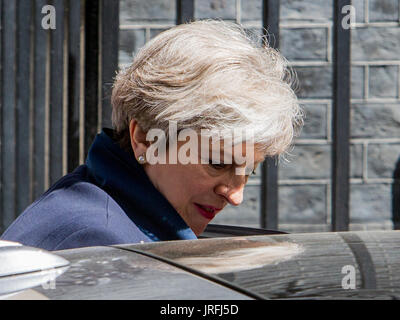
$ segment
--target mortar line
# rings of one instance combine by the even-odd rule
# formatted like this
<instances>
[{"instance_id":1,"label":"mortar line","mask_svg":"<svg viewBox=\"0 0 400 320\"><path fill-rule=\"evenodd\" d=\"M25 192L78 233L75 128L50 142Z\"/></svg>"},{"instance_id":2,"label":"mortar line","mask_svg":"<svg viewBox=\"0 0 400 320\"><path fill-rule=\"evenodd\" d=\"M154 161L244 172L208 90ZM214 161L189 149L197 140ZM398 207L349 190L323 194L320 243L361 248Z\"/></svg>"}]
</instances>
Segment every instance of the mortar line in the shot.
<instances>
[{"instance_id":1,"label":"mortar line","mask_svg":"<svg viewBox=\"0 0 400 320\"><path fill-rule=\"evenodd\" d=\"M135 24L133 25L120 25L119 28L121 30L142 29L149 28L155 28L153 29L162 28L170 28L175 26L175 24Z\"/></svg>"},{"instance_id":2,"label":"mortar line","mask_svg":"<svg viewBox=\"0 0 400 320\"><path fill-rule=\"evenodd\" d=\"M366 65L364 68L364 99L367 100L369 96L369 66Z\"/></svg>"},{"instance_id":3,"label":"mortar line","mask_svg":"<svg viewBox=\"0 0 400 320\"><path fill-rule=\"evenodd\" d=\"M332 31L331 26L328 26L327 29L327 60L330 64L332 61Z\"/></svg>"},{"instance_id":4,"label":"mortar line","mask_svg":"<svg viewBox=\"0 0 400 320\"><path fill-rule=\"evenodd\" d=\"M398 65L397 80L398 85L397 88L397 97L400 101L400 65ZM399 9L400 7L400 2L399 4Z\"/></svg>"},{"instance_id":5,"label":"mortar line","mask_svg":"<svg viewBox=\"0 0 400 320\"><path fill-rule=\"evenodd\" d=\"M299 102L305 104L326 104L331 103L331 99L299 99Z\"/></svg>"},{"instance_id":6,"label":"mortar line","mask_svg":"<svg viewBox=\"0 0 400 320\"><path fill-rule=\"evenodd\" d=\"M332 222L332 216L331 218L332 212L332 207L331 209L332 202L332 198L331 200L332 194L331 179L328 184L326 186L326 224L330 226Z\"/></svg>"},{"instance_id":7,"label":"mortar line","mask_svg":"<svg viewBox=\"0 0 400 320\"><path fill-rule=\"evenodd\" d=\"M325 28L332 27L332 22L323 23L297 22L282 22L281 24L280 22L280 27L285 28L291 29L291 28L295 29L296 28Z\"/></svg>"},{"instance_id":8,"label":"mortar line","mask_svg":"<svg viewBox=\"0 0 400 320\"><path fill-rule=\"evenodd\" d=\"M351 103L357 104L361 103L366 104L366 103L375 104L381 103L396 104L400 103L400 99L396 98L369 98L367 99L363 98L361 99L357 98L353 98L352 100L351 98Z\"/></svg>"},{"instance_id":9,"label":"mortar line","mask_svg":"<svg viewBox=\"0 0 400 320\"><path fill-rule=\"evenodd\" d=\"M364 23L356 22L355 25L356 28L361 28L374 27L381 28L394 27L398 27L398 22L372 22Z\"/></svg>"},{"instance_id":10,"label":"mortar line","mask_svg":"<svg viewBox=\"0 0 400 320\"><path fill-rule=\"evenodd\" d=\"M297 139L299 140L295 140L295 144L298 145L328 145L330 144L328 140L326 139Z\"/></svg>"},{"instance_id":11,"label":"mortar line","mask_svg":"<svg viewBox=\"0 0 400 320\"><path fill-rule=\"evenodd\" d=\"M362 179L364 183L367 181L368 177L368 142L365 142L364 140L363 146L363 150L362 157L363 155L362 172Z\"/></svg>"},{"instance_id":12,"label":"mortar line","mask_svg":"<svg viewBox=\"0 0 400 320\"><path fill-rule=\"evenodd\" d=\"M332 105L332 101L328 101L330 102L327 105L327 120L326 127L327 141L330 145L332 142Z\"/></svg>"},{"instance_id":13,"label":"mortar line","mask_svg":"<svg viewBox=\"0 0 400 320\"><path fill-rule=\"evenodd\" d=\"M313 67L316 66L329 66L331 65L331 61L323 60L316 60L312 61L306 60L299 60L295 61L291 60L293 61L289 61L288 65L291 66Z\"/></svg>"},{"instance_id":14,"label":"mortar line","mask_svg":"<svg viewBox=\"0 0 400 320\"><path fill-rule=\"evenodd\" d=\"M352 65L359 66L363 66L367 65L372 66L379 66L396 65L400 65L400 60L377 60L371 61L359 60L355 60L357 61L352 61Z\"/></svg>"},{"instance_id":15,"label":"mortar line","mask_svg":"<svg viewBox=\"0 0 400 320\"><path fill-rule=\"evenodd\" d=\"M367 138L361 139L357 138L353 138L349 140L352 143L359 144L368 143L375 144L384 143L389 144L400 143L400 138L376 138L378 139L371 138Z\"/></svg>"},{"instance_id":16,"label":"mortar line","mask_svg":"<svg viewBox=\"0 0 400 320\"><path fill-rule=\"evenodd\" d=\"M236 19L237 23L241 23L241 0L236 0Z\"/></svg>"},{"instance_id":17,"label":"mortar line","mask_svg":"<svg viewBox=\"0 0 400 320\"><path fill-rule=\"evenodd\" d=\"M330 181L330 179L280 179L282 180L278 180L278 185L325 185L329 183Z\"/></svg>"}]
</instances>

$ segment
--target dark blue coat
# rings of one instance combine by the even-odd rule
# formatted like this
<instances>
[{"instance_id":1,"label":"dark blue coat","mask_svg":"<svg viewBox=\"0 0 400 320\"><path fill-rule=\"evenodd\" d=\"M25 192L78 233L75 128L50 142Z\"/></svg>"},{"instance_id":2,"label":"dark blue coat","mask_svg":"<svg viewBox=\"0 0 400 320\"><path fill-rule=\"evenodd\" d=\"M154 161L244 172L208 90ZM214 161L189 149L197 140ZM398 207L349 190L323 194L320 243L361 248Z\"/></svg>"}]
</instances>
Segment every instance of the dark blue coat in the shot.
<instances>
[{"instance_id":1,"label":"dark blue coat","mask_svg":"<svg viewBox=\"0 0 400 320\"><path fill-rule=\"evenodd\" d=\"M197 239L193 232L166 199L153 185L142 167L136 160L132 151L128 153L112 140L112 129L105 129L97 136L91 147L85 164L78 167L71 173L63 177L30 206L13 222L0 239L20 242L26 245L52 250L57 250L89 246L133 243L163 240Z\"/></svg>"}]
</instances>

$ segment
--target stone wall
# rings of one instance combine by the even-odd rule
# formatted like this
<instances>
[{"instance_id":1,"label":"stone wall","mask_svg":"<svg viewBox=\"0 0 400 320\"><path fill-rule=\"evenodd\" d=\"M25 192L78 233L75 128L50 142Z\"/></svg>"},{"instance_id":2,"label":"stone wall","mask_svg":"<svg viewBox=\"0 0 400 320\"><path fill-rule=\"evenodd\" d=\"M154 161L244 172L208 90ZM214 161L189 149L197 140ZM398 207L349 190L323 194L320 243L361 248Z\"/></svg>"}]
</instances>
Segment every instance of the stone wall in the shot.
<instances>
[{"instance_id":1,"label":"stone wall","mask_svg":"<svg viewBox=\"0 0 400 320\"><path fill-rule=\"evenodd\" d=\"M398 0L352 0L356 11L356 28L352 30L351 127L351 165L350 226L351 230L370 229L391 229L393 173L400 154L400 33ZM331 213L331 148L332 134L331 129L332 107L332 0L281 0L280 49L297 73L299 80L298 95L307 115L305 125L301 135L296 141L289 163L281 162L279 170L279 229L292 232L330 231ZM176 0L121 0L120 15L120 66L124 67L130 63L136 51L148 40L175 24L176 16ZM242 23L247 28L261 32L261 0L196 0L195 5L195 19L218 18ZM251 178L245 192L243 204L239 207L227 207L213 222L218 223L252 226L259 226L260 190L260 169L257 175Z\"/></svg>"}]
</instances>

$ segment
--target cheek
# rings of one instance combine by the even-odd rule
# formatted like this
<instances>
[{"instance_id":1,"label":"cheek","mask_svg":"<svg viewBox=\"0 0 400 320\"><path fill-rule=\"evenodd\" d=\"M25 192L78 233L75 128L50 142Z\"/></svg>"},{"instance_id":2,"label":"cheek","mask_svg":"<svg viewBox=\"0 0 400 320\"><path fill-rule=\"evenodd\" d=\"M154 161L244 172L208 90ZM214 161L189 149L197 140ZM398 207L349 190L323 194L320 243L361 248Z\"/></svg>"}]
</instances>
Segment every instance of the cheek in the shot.
<instances>
[{"instance_id":1,"label":"cheek","mask_svg":"<svg viewBox=\"0 0 400 320\"><path fill-rule=\"evenodd\" d=\"M154 167L150 169L153 183L156 187L178 211L185 211L188 206L193 202L201 202L205 199L210 199L210 194L214 191L215 178L211 177L210 175L202 165L154 165Z\"/></svg>"},{"instance_id":2,"label":"cheek","mask_svg":"<svg viewBox=\"0 0 400 320\"><path fill-rule=\"evenodd\" d=\"M202 172L199 172L198 168L194 169L189 168L175 181L180 185L176 187L181 190L181 194L185 195L186 199L191 198L197 197L208 192L212 189L211 184L209 177L203 175Z\"/></svg>"},{"instance_id":3,"label":"cheek","mask_svg":"<svg viewBox=\"0 0 400 320\"><path fill-rule=\"evenodd\" d=\"M194 165L192 166L188 165L187 167L182 167L177 170L173 175L172 181L167 191L174 200L180 202L184 206L191 202L195 200L201 201L203 196L208 194L213 191L214 181L202 168Z\"/></svg>"}]
</instances>

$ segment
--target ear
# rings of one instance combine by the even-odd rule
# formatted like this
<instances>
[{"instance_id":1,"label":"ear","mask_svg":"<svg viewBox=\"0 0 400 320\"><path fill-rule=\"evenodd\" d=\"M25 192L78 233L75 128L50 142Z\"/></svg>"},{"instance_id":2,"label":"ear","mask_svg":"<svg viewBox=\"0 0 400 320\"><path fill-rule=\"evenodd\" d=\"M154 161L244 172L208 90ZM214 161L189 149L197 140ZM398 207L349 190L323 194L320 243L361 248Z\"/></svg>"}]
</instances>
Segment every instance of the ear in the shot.
<instances>
[{"instance_id":1,"label":"ear","mask_svg":"<svg viewBox=\"0 0 400 320\"><path fill-rule=\"evenodd\" d=\"M150 145L148 141L146 141L146 132L143 131L140 127L138 123L135 119L130 120L129 130L130 134L131 146L136 158L145 153L146 153L148 146Z\"/></svg>"}]
</instances>

